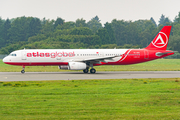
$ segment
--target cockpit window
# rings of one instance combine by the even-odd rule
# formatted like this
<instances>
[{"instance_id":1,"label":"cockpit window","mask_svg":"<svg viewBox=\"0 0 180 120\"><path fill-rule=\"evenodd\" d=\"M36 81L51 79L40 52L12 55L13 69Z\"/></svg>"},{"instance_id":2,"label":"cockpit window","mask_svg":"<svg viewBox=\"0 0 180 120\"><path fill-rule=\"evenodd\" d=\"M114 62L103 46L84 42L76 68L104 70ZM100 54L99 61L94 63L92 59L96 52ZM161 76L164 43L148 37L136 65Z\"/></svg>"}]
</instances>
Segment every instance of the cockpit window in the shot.
<instances>
[{"instance_id":1,"label":"cockpit window","mask_svg":"<svg viewBox=\"0 0 180 120\"><path fill-rule=\"evenodd\" d=\"M16 54L10 54L10 56L16 56Z\"/></svg>"}]
</instances>

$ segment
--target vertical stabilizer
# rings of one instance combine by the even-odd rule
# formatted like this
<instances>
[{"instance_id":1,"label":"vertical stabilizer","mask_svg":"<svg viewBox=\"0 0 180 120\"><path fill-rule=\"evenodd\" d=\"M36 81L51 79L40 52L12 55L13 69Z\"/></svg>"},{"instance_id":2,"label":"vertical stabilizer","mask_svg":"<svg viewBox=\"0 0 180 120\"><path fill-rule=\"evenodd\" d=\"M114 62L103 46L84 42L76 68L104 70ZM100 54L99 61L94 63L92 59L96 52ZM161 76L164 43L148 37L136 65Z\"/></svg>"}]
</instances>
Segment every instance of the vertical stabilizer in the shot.
<instances>
[{"instance_id":1,"label":"vertical stabilizer","mask_svg":"<svg viewBox=\"0 0 180 120\"><path fill-rule=\"evenodd\" d=\"M145 49L160 50L166 50L168 44L171 28L171 26L164 26L162 29L153 40L149 45L149 47L148 45Z\"/></svg>"}]
</instances>

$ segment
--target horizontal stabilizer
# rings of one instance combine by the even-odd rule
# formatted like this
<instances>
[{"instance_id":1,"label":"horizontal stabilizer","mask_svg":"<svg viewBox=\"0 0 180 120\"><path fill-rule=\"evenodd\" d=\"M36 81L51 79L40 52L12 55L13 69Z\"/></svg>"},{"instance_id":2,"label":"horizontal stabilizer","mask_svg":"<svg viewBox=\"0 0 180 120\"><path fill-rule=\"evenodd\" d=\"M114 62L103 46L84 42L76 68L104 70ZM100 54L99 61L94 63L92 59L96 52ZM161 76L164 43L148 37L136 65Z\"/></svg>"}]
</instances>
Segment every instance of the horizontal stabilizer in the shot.
<instances>
[{"instance_id":1,"label":"horizontal stabilizer","mask_svg":"<svg viewBox=\"0 0 180 120\"><path fill-rule=\"evenodd\" d=\"M172 51L170 52L160 52L156 53L156 56L160 56L165 55L171 53L175 53ZM176 50L176 52L177 52L177 51Z\"/></svg>"}]
</instances>

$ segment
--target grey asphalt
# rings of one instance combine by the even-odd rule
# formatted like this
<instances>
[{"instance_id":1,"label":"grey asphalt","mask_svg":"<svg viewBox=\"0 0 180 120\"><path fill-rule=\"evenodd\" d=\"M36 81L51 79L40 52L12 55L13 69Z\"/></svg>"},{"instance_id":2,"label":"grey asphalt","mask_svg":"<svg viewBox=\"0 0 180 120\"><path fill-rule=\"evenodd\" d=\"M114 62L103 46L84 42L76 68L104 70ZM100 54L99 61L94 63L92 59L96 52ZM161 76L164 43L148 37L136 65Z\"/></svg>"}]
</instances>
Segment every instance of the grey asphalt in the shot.
<instances>
[{"instance_id":1,"label":"grey asphalt","mask_svg":"<svg viewBox=\"0 0 180 120\"><path fill-rule=\"evenodd\" d=\"M85 74L81 72L27 72L24 74L19 73L21 72L0 72L0 81L34 81L53 80L79 80L98 79L123 79L148 78L179 78L180 76L180 71L118 71L114 72L98 72L95 74Z\"/></svg>"}]
</instances>

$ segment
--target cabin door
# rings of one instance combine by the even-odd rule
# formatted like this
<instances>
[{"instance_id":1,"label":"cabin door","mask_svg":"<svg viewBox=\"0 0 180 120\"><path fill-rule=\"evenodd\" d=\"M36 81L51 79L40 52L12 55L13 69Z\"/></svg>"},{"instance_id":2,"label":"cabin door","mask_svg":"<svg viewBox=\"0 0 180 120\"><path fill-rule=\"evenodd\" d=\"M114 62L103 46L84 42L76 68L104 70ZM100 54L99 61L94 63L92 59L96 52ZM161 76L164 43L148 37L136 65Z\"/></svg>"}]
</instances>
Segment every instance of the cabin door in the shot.
<instances>
[{"instance_id":1,"label":"cabin door","mask_svg":"<svg viewBox=\"0 0 180 120\"><path fill-rule=\"evenodd\" d=\"M22 60L26 60L27 59L26 52L24 49L21 53L21 56Z\"/></svg>"},{"instance_id":2,"label":"cabin door","mask_svg":"<svg viewBox=\"0 0 180 120\"><path fill-rule=\"evenodd\" d=\"M100 57L104 57L104 53L102 52L100 52L99 55Z\"/></svg>"},{"instance_id":3,"label":"cabin door","mask_svg":"<svg viewBox=\"0 0 180 120\"><path fill-rule=\"evenodd\" d=\"M144 50L144 59L149 59L149 54L148 50Z\"/></svg>"}]
</instances>

